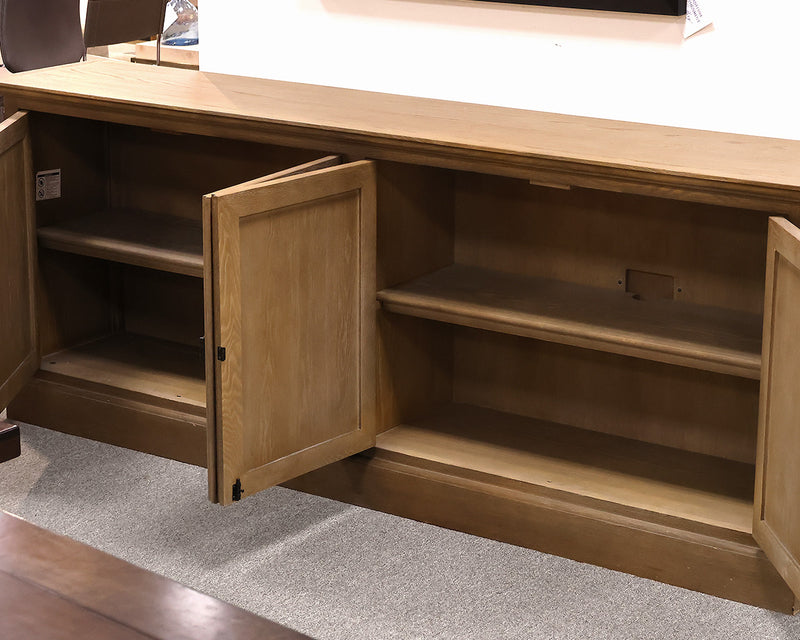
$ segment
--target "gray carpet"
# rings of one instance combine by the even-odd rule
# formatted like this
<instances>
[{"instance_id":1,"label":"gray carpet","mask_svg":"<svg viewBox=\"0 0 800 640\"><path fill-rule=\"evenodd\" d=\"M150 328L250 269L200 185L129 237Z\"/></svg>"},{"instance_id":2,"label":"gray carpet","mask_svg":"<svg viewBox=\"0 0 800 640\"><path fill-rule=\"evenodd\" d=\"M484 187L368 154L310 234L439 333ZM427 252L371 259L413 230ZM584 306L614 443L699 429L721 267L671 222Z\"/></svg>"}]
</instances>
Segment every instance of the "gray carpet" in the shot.
<instances>
[{"instance_id":1,"label":"gray carpet","mask_svg":"<svg viewBox=\"0 0 800 640\"><path fill-rule=\"evenodd\" d=\"M551 556L279 488L248 498L234 507L223 508L207 503L204 469L23 425L23 456L0 466L0 507L48 529L66 535L319 639L368 640L394 639L644 639L797 640L800 636L800 619L782 615Z\"/></svg>"}]
</instances>

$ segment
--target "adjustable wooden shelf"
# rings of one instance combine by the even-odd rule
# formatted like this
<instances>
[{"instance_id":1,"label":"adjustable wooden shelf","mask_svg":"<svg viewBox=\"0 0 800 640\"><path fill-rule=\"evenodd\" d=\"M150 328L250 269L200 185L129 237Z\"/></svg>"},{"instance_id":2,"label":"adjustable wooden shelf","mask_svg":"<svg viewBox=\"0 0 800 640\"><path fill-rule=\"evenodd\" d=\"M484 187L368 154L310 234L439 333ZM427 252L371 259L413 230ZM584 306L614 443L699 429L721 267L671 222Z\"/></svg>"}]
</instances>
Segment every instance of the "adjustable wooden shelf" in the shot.
<instances>
[{"instance_id":1,"label":"adjustable wooden shelf","mask_svg":"<svg viewBox=\"0 0 800 640\"><path fill-rule=\"evenodd\" d=\"M209 467L209 498L227 505L276 483L789 613L800 590L799 413L800 343L800 143L462 104L97 61L4 78L0 89L24 109L2 124L0 135L2 307L16 311L0 318L0 402L17 419ZM62 197L33 203L33 175L61 168Z\"/></svg>"}]
</instances>

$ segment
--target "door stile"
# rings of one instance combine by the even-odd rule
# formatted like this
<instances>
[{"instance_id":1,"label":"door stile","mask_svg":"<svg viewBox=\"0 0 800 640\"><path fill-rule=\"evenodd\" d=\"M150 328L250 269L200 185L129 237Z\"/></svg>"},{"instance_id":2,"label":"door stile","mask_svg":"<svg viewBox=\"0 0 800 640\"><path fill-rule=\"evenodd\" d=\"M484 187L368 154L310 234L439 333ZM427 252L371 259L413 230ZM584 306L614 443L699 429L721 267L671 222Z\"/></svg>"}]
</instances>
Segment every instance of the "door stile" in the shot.
<instances>
[{"instance_id":1,"label":"door stile","mask_svg":"<svg viewBox=\"0 0 800 640\"><path fill-rule=\"evenodd\" d=\"M4 272L0 281L0 313L5 314L0 320L0 370L5 376L0 382L0 410L4 409L31 378L39 366L37 317L36 312L36 235L33 197L34 189L32 170L33 164L27 112L17 112L0 124L0 201L4 218L0 223L0 264Z\"/></svg>"},{"instance_id":2,"label":"door stile","mask_svg":"<svg viewBox=\"0 0 800 640\"><path fill-rule=\"evenodd\" d=\"M756 478L754 500L753 536L797 597L800 597L800 356L800 231L784 218L772 217L769 222L762 356L762 370L756 462Z\"/></svg>"}]
</instances>

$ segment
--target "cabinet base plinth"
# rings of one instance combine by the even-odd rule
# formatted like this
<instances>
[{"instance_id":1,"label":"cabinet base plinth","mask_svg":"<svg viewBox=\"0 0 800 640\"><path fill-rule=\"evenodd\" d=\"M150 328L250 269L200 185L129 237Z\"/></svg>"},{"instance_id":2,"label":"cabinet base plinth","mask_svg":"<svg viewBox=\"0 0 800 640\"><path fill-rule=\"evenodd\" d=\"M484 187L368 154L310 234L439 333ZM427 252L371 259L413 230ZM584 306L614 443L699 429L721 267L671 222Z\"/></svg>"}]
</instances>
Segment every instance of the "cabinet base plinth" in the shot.
<instances>
[{"instance_id":1,"label":"cabinet base plinth","mask_svg":"<svg viewBox=\"0 0 800 640\"><path fill-rule=\"evenodd\" d=\"M499 479L493 481L469 471L429 464L415 465L373 450L371 454L358 455L308 474L286 484L290 488L580 561L731 600L791 614L795 598L751 536L635 509L626 508L555 491L549 491Z\"/></svg>"},{"instance_id":2,"label":"cabinet base plinth","mask_svg":"<svg viewBox=\"0 0 800 640\"><path fill-rule=\"evenodd\" d=\"M92 390L35 377L25 388L8 408L8 415L14 419L62 432L108 443L200 466L206 466L206 431L204 418Z\"/></svg>"}]
</instances>

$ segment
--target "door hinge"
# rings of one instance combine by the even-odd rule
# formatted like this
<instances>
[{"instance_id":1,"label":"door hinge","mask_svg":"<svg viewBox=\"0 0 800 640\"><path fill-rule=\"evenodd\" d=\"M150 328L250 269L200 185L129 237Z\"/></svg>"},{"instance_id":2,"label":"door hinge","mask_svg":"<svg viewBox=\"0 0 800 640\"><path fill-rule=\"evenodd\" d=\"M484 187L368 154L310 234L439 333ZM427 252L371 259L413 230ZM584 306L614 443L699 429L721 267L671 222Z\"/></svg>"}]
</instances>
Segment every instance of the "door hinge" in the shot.
<instances>
[{"instance_id":1,"label":"door hinge","mask_svg":"<svg viewBox=\"0 0 800 640\"><path fill-rule=\"evenodd\" d=\"M218 347L217 350L217 359L220 361L225 361L226 359L226 348L224 347Z\"/></svg>"},{"instance_id":2,"label":"door hinge","mask_svg":"<svg viewBox=\"0 0 800 640\"><path fill-rule=\"evenodd\" d=\"M241 481L240 479L237 479L233 485L232 490L232 501L240 501L244 492L242 488Z\"/></svg>"}]
</instances>

